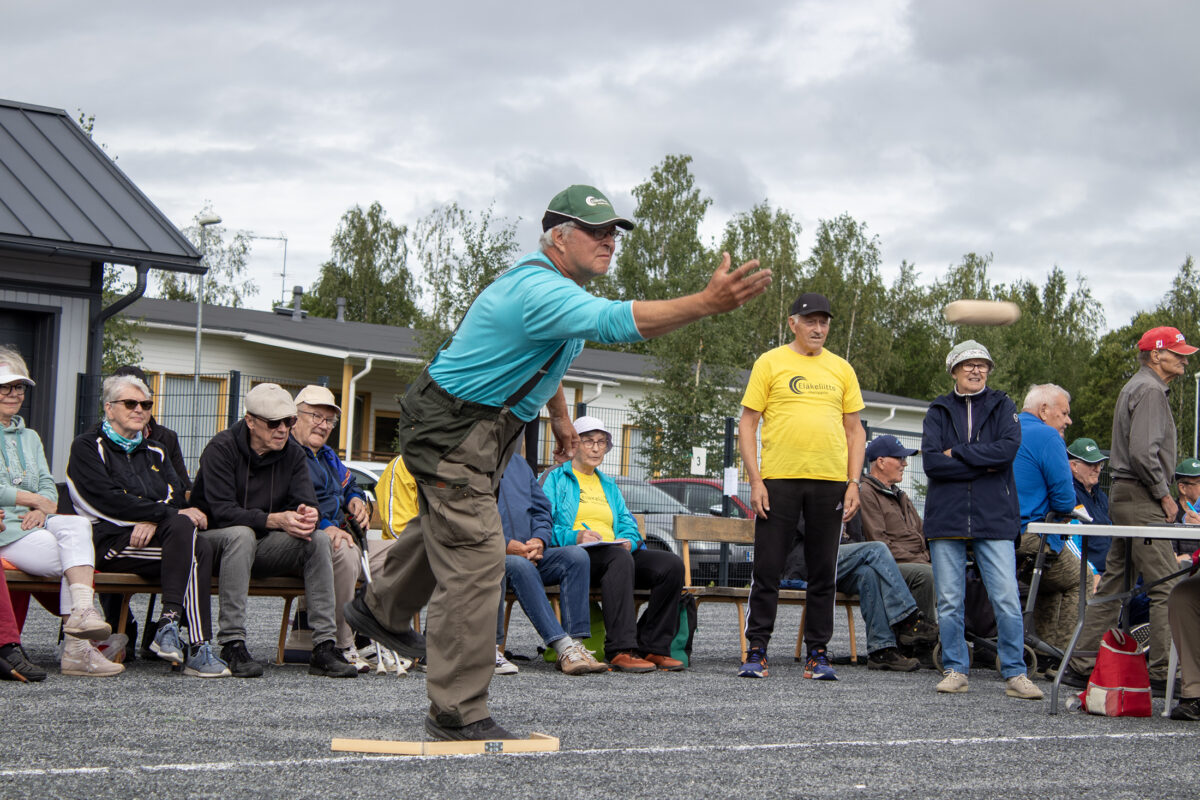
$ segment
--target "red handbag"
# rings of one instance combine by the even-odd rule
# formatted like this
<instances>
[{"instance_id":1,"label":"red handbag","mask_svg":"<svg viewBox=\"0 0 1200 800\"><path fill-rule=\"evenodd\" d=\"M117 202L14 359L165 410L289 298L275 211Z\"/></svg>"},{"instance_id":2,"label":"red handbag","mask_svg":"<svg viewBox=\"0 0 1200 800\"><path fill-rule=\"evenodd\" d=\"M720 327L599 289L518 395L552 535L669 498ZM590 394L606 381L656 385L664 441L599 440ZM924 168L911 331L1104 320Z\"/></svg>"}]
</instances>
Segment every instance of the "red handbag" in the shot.
<instances>
[{"instance_id":1,"label":"red handbag","mask_svg":"<svg viewBox=\"0 0 1200 800\"><path fill-rule=\"evenodd\" d=\"M1152 702L1147 665L1144 656L1139 653L1139 644L1132 636L1114 628L1106 632L1102 638L1095 665L1085 690L1078 696L1083 708L1092 715L1150 717L1152 712Z\"/></svg>"}]
</instances>

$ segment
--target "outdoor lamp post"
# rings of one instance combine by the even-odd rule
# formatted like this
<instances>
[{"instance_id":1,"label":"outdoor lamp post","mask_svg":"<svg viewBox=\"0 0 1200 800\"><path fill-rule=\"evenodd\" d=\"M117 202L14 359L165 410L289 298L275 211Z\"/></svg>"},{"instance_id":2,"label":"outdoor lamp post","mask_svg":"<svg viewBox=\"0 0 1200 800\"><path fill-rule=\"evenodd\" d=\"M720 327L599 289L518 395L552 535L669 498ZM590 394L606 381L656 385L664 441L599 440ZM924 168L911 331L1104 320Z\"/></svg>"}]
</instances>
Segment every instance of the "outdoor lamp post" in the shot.
<instances>
[{"instance_id":1,"label":"outdoor lamp post","mask_svg":"<svg viewBox=\"0 0 1200 800\"><path fill-rule=\"evenodd\" d=\"M201 366L202 311L204 296L204 290L207 274L197 275L197 303L195 341L195 353L192 402L191 437L194 446L196 442L197 432L199 377ZM196 220L200 230L200 241L202 258L207 258L207 237L206 230L208 226L222 223L222 217L212 213L200 215Z\"/></svg>"}]
</instances>

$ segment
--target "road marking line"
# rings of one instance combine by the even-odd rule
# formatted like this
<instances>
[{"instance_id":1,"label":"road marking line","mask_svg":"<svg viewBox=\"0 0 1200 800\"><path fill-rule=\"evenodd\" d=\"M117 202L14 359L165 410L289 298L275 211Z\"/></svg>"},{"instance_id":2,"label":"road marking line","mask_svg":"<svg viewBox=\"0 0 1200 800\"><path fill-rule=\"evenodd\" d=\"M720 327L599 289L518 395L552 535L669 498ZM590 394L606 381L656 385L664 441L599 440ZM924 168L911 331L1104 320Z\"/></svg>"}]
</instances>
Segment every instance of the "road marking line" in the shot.
<instances>
[{"instance_id":1,"label":"road marking line","mask_svg":"<svg viewBox=\"0 0 1200 800\"><path fill-rule=\"evenodd\" d=\"M981 737L953 737L926 739L868 740L851 740L785 743L689 745L646 747L599 748L532 753L506 754L510 757L548 758L575 755L624 755L795 750L846 747L907 747L971 745L990 745L1107 740L1160 739L1195 737L1197 732L1178 731ZM336 756L301 759L160 764L115 767L37 768L0 770L0 778L43 777L66 777L78 775L133 774L164 772L223 772L252 769L314 765L323 766L369 762L389 762L452 758L465 759L497 757L489 754L412 756L363 754L354 756Z\"/></svg>"}]
</instances>

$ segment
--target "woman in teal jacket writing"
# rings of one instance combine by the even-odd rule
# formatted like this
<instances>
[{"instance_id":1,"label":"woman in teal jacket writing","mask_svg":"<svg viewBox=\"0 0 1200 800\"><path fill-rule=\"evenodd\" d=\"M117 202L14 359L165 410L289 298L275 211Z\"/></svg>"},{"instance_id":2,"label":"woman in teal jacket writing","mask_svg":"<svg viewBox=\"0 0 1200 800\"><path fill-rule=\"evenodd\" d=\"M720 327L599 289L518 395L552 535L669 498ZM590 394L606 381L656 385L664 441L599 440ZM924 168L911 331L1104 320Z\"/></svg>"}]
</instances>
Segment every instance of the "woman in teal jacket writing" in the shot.
<instances>
[{"instance_id":1,"label":"woman in teal jacket writing","mask_svg":"<svg viewBox=\"0 0 1200 800\"><path fill-rule=\"evenodd\" d=\"M597 417L583 416L573 423L581 441L573 460L548 473L543 488L552 505L554 517L553 545L560 546L577 544L586 548L591 561L591 585L600 589L606 631L605 658L614 670L630 672L650 672L658 669L676 671L685 668L681 661L670 657L670 643L678 629L678 602L685 578L682 560L671 552L648 549L615 482L597 468L612 445L612 437ZM640 621L635 614L634 589L648 589L651 595Z\"/></svg>"}]
</instances>

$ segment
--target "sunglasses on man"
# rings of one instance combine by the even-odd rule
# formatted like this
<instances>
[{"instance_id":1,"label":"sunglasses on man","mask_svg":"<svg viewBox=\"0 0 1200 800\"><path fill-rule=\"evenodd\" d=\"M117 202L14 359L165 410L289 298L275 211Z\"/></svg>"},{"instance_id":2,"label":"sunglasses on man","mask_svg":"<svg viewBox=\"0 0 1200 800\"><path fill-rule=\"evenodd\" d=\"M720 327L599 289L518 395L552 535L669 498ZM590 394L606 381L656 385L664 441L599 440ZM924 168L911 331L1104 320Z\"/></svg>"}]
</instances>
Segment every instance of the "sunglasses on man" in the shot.
<instances>
[{"instance_id":1,"label":"sunglasses on man","mask_svg":"<svg viewBox=\"0 0 1200 800\"><path fill-rule=\"evenodd\" d=\"M269 420L255 414L251 413L249 415L262 422L269 430L275 430L281 425L288 429L294 427L298 418L294 415L278 419Z\"/></svg>"}]
</instances>

